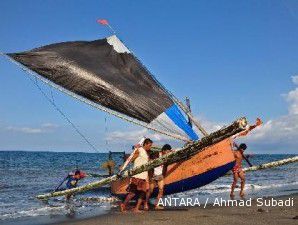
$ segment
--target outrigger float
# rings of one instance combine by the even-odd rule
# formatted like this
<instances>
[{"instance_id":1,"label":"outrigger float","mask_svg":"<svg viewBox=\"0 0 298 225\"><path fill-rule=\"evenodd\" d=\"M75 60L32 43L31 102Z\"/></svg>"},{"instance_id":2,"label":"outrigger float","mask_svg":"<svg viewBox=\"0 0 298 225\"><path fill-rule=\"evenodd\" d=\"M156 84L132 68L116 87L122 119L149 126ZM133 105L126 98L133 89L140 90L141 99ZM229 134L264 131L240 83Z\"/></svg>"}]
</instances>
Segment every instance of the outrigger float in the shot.
<instances>
[{"instance_id":1,"label":"outrigger float","mask_svg":"<svg viewBox=\"0 0 298 225\"><path fill-rule=\"evenodd\" d=\"M91 106L127 121L144 127L158 133L184 142L184 146L177 150L138 168L126 170L121 177L113 175L91 183L72 189L38 195L37 198L43 200L54 197L83 192L100 187L107 184L111 184L111 194L118 196L126 195L126 189L131 176L151 169L163 164L168 164L168 169L165 178L165 194L171 194L201 187L219 178L231 170L235 162L232 146L233 139L240 135L245 135L260 124L250 126L245 118L241 118L229 125L209 135L206 131L191 113L190 109L181 102L158 81L124 44L115 34L102 40L66 42L48 45L24 52L7 54L1 53L6 58L21 68L35 79L40 79L45 83ZM62 115L76 130L92 148L96 149L86 137L82 135L51 99L43 92L45 96ZM203 137L199 138L196 130L201 132Z\"/></svg>"}]
</instances>

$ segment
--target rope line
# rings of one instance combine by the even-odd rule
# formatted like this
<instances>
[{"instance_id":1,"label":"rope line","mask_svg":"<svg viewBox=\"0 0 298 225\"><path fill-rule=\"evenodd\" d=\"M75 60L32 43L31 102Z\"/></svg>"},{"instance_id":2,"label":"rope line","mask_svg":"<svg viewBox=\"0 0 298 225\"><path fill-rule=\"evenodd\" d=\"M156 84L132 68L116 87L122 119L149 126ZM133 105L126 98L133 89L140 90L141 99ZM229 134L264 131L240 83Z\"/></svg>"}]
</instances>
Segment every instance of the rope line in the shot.
<instances>
[{"instance_id":1,"label":"rope line","mask_svg":"<svg viewBox=\"0 0 298 225\"><path fill-rule=\"evenodd\" d=\"M28 77L34 84L39 90L42 94L54 108L55 110L59 112L62 117L68 122L77 133L78 134L82 137L85 142L90 146L92 150L99 153L99 151L97 149L88 139L79 129L69 118L57 105L54 101L53 95L51 90L51 97L48 96L39 84L37 79L36 76L34 80L30 77Z\"/></svg>"}]
</instances>

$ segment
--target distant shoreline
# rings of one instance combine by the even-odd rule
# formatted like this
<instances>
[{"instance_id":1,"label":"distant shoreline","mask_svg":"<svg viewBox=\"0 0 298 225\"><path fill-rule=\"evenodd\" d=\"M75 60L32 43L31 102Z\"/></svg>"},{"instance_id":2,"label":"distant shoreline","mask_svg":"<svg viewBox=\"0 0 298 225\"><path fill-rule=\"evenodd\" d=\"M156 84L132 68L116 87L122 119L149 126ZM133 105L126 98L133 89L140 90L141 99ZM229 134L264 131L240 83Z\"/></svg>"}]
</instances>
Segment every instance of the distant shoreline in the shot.
<instances>
[{"instance_id":1,"label":"distant shoreline","mask_svg":"<svg viewBox=\"0 0 298 225\"><path fill-rule=\"evenodd\" d=\"M22 152L39 153L78 153L95 154L107 154L110 152L99 152L81 151L58 151L38 150L34 151L36 150L1 150L0 148L0 152ZM296 156L298 155L298 151L297 153L253 153L253 155L287 155ZM127 152L129 150L128 148ZM118 152L119 151L115 152L118 153ZM125 151L124 149L123 152Z\"/></svg>"}]
</instances>

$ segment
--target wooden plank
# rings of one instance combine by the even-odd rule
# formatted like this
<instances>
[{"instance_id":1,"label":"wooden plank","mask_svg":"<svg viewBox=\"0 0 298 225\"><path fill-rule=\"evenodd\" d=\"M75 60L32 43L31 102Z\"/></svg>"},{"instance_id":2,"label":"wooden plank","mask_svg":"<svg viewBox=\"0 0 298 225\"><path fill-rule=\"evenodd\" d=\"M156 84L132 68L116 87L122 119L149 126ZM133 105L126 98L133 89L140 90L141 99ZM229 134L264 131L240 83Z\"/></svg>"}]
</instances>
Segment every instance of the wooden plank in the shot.
<instances>
[{"instance_id":1,"label":"wooden plank","mask_svg":"<svg viewBox=\"0 0 298 225\"><path fill-rule=\"evenodd\" d=\"M230 125L219 130L205 137L198 141L191 143L184 147L176 151L163 156L157 159L153 160L146 164L137 168L128 170L124 172L122 176L123 178L132 176L159 166L163 164L171 164L175 162L186 160L200 151L207 147L217 143L234 135L240 132L244 131L247 125L247 121L245 118L241 118L234 122ZM48 199L48 198L83 192L103 186L109 183L118 179L118 175L113 175L113 176L97 181L78 187L72 189L44 194L36 196L39 199Z\"/></svg>"}]
</instances>

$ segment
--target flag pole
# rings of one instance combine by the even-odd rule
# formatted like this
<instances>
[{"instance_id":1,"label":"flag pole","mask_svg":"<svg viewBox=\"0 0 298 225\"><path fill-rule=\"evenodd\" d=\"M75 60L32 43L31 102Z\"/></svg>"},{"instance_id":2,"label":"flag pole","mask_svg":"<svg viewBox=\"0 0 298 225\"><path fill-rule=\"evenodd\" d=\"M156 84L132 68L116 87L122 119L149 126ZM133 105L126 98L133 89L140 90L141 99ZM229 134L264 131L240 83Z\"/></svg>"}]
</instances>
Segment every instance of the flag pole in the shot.
<instances>
[{"instance_id":1,"label":"flag pole","mask_svg":"<svg viewBox=\"0 0 298 225\"><path fill-rule=\"evenodd\" d=\"M108 28L112 31L113 34L116 34L116 32L109 23L108 25L107 23Z\"/></svg>"},{"instance_id":2,"label":"flag pole","mask_svg":"<svg viewBox=\"0 0 298 225\"><path fill-rule=\"evenodd\" d=\"M96 21L96 22L104 26L107 26L112 33L115 34L116 34L116 32L111 25L110 25L108 20L104 19L99 19L97 20Z\"/></svg>"}]
</instances>

